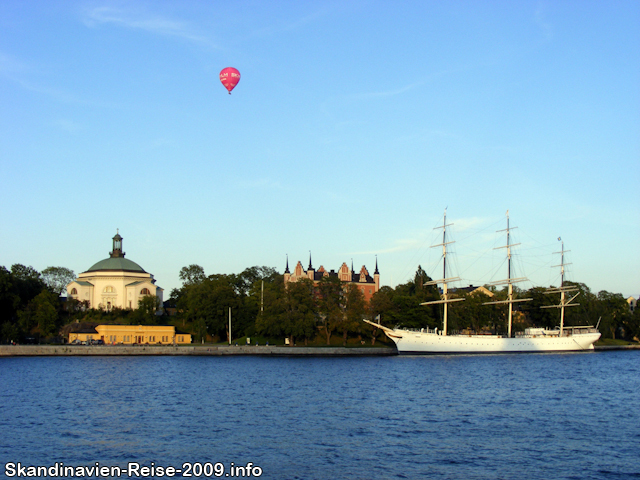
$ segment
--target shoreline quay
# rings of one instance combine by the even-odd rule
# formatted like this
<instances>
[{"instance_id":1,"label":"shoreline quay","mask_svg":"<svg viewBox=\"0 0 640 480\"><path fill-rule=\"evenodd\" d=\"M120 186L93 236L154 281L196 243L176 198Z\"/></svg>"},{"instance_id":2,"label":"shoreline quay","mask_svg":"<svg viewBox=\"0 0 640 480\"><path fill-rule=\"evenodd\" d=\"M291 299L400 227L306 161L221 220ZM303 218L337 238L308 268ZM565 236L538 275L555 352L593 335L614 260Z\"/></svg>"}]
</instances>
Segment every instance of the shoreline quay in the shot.
<instances>
[{"instance_id":1,"label":"shoreline quay","mask_svg":"<svg viewBox=\"0 0 640 480\"><path fill-rule=\"evenodd\" d=\"M235 356L252 356L327 357L397 356L399 352L393 347L316 347L258 346L245 345L239 346L203 346L197 345L175 346L158 346L154 345L140 346L109 345L105 346L53 345L0 345L0 357L51 356ZM640 345L605 345L595 347L595 351L632 350L640 350Z\"/></svg>"},{"instance_id":2,"label":"shoreline quay","mask_svg":"<svg viewBox=\"0 0 640 480\"><path fill-rule=\"evenodd\" d=\"M147 345L143 346L107 345L103 346L61 345L0 345L0 357L33 356L151 356L209 356L248 355L271 356L390 356L397 355L397 349L389 347L360 347L356 348L342 347L319 347L257 346L246 345L238 346L208 346L204 345L166 346Z\"/></svg>"}]
</instances>

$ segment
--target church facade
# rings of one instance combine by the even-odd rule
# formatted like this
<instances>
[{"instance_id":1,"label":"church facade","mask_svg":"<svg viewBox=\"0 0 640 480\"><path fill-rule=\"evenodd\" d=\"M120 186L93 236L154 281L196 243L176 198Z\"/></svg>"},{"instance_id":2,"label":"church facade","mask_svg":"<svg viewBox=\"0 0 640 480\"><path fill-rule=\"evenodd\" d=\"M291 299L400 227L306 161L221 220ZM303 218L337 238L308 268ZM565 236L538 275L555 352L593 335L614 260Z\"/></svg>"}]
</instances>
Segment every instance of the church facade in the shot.
<instances>
[{"instance_id":1,"label":"church facade","mask_svg":"<svg viewBox=\"0 0 640 480\"><path fill-rule=\"evenodd\" d=\"M67 285L67 297L83 302L88 302L88 308L102 308L109 311L113 308L132 309L137 309L139 300L148 295L156 296L161 306L163 299L163 289L156 285L154 277L143 269L140 265L126 258L122 248L122 238L118 233L113 238L113 247L108 258L98 262L86 271L78 275L76 280Z\"/></svg>"},{"instance_id":2,"label":"church facade","mask_svg":"<svg viewBox=\"0 0 640 480\"><path fill-rule=\"evenodd\" d=\"M352 265L351 269L344 262L337 272L333 270L328 271L322 266L316 271L312 266L311 257L310 257L308 270L305 270L299 260L292 273L290 270L287 257L286 267L284 275L284 279L285 285L290 282L295 282L303 278L307 278L318 284L323 277L328 276L338 277L344 284L353 283L361 290L367 303L370 301L374 293L380 289L380 275L378 270L377 259L374 274L372 277L364 265L363 265L359 273L355 273Z\"/></svg>"}]
</instances>

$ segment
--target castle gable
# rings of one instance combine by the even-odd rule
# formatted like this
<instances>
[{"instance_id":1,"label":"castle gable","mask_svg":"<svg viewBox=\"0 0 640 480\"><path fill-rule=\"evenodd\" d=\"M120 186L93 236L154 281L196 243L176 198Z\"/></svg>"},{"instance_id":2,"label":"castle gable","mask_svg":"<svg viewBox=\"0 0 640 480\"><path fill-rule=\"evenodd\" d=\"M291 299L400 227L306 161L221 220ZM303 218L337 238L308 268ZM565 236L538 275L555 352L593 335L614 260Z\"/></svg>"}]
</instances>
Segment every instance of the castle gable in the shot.
<instances>
[{"instance_id":1,"label":"castle gable","mask_svg":"<svg viewBox=\"0 0 640 480\"><path fill-rule=\"evenodd\" d=\"M365 266L362 266L359 276L359 280L358 278L359 283L370 283L374 280L370 277L368 272Z\"/></svg>"}]
</instances>

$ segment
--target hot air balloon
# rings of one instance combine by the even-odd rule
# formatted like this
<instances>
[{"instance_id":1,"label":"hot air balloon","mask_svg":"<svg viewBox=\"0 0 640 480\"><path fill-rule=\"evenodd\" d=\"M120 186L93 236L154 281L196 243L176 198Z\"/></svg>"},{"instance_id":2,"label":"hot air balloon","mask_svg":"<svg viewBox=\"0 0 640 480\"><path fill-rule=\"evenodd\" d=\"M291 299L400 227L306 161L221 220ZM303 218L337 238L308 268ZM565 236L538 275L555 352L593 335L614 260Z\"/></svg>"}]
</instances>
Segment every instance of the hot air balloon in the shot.
<instances>
[{"instance_id":1,"label":"hot air balloon","mask_svg":"<svg viewBox=\"0 0 640 480\"><path fill-rule=\"evenodd\" d=\"M225 88L228 90L230 95L232 90L233 90L240 80L240 72L236 69L232 67L228 67L223 69L220 73L220 80Z\"/></svg>"}]
</instances>

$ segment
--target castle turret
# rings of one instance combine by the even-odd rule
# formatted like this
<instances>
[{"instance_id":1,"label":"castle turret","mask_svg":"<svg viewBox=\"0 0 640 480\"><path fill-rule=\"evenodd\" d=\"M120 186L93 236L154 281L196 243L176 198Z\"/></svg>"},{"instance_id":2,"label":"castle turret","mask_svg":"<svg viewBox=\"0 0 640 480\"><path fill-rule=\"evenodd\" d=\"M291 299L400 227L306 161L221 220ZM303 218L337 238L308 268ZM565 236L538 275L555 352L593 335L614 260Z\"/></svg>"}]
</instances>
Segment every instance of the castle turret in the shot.
<instances>
[{"instance_id":1,"label":"castle turret","mask_svg":"<svg viewBox=\"0 0 640 480\"><path fill-rule=\"evenodd\" d=\"M286 260L286 266L284 274L284 280L285 284L289 282L291 275L289 268L288 261L288 255L287 253Z\"/></svg>"},{"instance_id":2,"label":"castle turret","mask_svg":"<svg viewBox=\"0 0 640 480\"><path fill-rule=\"evenodd\" d=\"M313 281L315 280L315 271L312 266L311 250L310 252L309 250L309 265L308 269L306 273L308 278Z\"/></svg>"}]
</instances>

